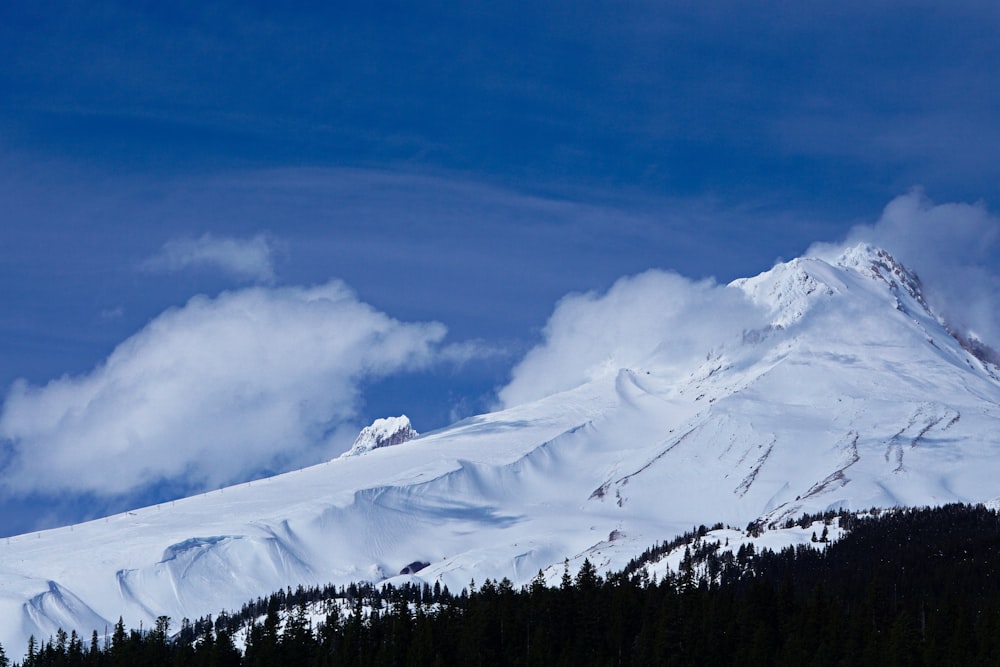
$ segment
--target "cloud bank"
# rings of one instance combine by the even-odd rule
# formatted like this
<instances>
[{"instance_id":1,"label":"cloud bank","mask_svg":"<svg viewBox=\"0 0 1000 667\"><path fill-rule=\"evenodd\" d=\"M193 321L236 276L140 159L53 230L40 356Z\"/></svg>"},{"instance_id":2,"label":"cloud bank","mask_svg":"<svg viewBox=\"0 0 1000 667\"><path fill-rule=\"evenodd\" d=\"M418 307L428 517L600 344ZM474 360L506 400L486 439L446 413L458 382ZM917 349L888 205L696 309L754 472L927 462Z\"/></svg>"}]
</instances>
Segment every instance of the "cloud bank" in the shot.
<instances>
[{"instance_id":1,"label":"cloud bank","mask_svg":"<svg viewBox=\"0 0 1000 667\"><path fill-rule=\"evenodd\" d=\"M885 207L879 220L874 223L853 227L843 243L813 245L806 254L827 259L834 257L845 248L861 242L866 242L885 248L921 278L928 303L952 327L975 336L995 349L1000 349L1000 309L998 303L1000 276L991 267L1000 249L1000 218L990 213L984 204L950 203L936 205L918 188L893 200Z\"/></svg>"},{"instance_id":2,"label":"cloud bank","mask_svg":"<svg viewBox=\"0 0 1000 667\"><path fill-rule=\"evenodd\" d=\"M0 442L6 441L10 456L0 479L0 486L9 496L27 493L88 493L111 496L173 481L199 491L243 479L265 470L308 463L332 454L329 444L338 429L354 416L362 382L431 364L446 330L438 323L402 323L361 302L343 283L336 281L310 288L249 288L212 297L197 296L180 308L168 310L118 346L103 364L83 377L64 377L36 387L21 380L12 386L0 415Z\"/></svg>"},{"instance_id":3,"label":"cloud bank","mask_svg":"<svg viewBox=\"0 0 1000 667\"><path fill-rule=\"evenodd\" d=\"M267 237L263 233L247 239L220 237L207 233L198 238L178 238L166 242L159 252L141 263L141 267L149 272L173 273L193 268L207 268L219 270L242 282L273 283L275 276L272 256L273 250Z\"/></svg>"},{"instance_id":4,"label":"cloud bank","mask_svg":"<svg viewBox=\"0 0 1000 667\"><path fill-rule=\"evenodd\" d=\"M510 383L498 392L501 407L509 407L569 389L622 368L655 364L659 368L685 368L704 358L706 353L744 330L765 325L766 320L762 313L748 301L741 290L718 285L709 280L695 282L674 273L653 270L620 279L604 294L591 292L566 296L556 306L543 331L543 341L529 352L513 370Z\"/></svg>"}]
</instances>

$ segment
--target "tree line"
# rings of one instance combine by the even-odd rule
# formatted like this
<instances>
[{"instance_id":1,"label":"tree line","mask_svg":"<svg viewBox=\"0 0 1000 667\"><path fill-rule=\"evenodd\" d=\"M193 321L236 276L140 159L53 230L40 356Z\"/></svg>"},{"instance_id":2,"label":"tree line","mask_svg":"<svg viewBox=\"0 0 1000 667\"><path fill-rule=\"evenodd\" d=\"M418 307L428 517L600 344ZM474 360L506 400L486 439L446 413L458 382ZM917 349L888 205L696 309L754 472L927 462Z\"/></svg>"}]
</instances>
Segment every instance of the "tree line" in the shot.
<instances>
[{"instance_id":1,"label":"tree line","mask_svg":"<svg viewBox=\"0 0 1000 667\"><path fill-rule=\"evenodd\" d=\"M548 586L541 572L530 584L516 588L509 580L475 582L457 595L438 585L375 586L370 584L281 591L247 604L238 612L184 622L173 635L165 618L146 631L126 630L120 621L107 644L94 634L88 642L62 632L40 645L33 642L21 666L270 666L545 665L947 665L1000 664L1000 516L983 506L954 505L855 515L826 515L849 530L843 538L817 549L806 545L774 552L745 545L734 553L707 539L704 526L686 535L680 570L653 579L643 565L664 555L659 544L620 572L600 575L588 560L573 577L567 567L558 586Z\"/></svg>"}]
</instances>

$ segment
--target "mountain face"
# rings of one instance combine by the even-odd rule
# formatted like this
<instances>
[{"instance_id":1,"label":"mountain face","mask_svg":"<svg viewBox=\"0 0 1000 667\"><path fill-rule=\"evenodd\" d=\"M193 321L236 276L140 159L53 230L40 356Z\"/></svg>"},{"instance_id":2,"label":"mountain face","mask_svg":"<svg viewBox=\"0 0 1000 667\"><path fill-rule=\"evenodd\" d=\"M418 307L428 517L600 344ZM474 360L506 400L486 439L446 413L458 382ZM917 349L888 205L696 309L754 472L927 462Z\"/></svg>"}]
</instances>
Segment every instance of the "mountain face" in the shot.
<instances>
[{"instance_id":1,"label":"mountain face","mask_svg":"<svg viewBox=\"0 0 1000 667\"><path fill-rule=\"evenodd\" d=\"M651 357L643 367L624 368L566 392L495 413L478 416L389 448L373 444L412 428L378 421L361 441L364 456L347 456L299 471L74 526L9 538L0 547L0 640L13 652L32 634L46 638L60 626L88 636L123 617L127 626L149 625L162 614L174 622L240 606L246 600L286 586L400 578L444 583L454 590L488 577L527 583L541 568L555 582L566 558L576 565L588 557L600 572L619 568L651 544L702 523L771 524L803 512L996 500L1000 391L994 351L943 323L928 306L919 280L883 250L859 245L832 262L802 257L732 284L768 314L766 326L739 332L682 372Z\"/></svg>"}]
</instances>

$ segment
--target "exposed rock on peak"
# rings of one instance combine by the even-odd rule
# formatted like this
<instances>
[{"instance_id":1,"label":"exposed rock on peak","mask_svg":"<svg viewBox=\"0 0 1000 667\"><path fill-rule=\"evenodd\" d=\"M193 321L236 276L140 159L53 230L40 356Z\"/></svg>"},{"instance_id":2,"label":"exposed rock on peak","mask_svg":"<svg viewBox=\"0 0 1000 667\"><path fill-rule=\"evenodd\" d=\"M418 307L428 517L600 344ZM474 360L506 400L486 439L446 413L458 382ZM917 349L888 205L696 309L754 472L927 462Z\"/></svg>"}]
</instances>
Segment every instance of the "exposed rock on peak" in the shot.
<instances>
[{"instance_id":1,"label":"exposed rock on peak","mask_svg":"<svg viewBox=\"0 0 1000 667\"><path fill-rule=\"evenodd\" d=\"M860 244L844 252L836 262L838 266L854 269L873 278L879 279L887 283L890 289L899 298L901 289L944 326L947 331L965 350L988 366L1000 367L1000 354L975 334L955 325L934 312L924 299L922 284L918 276L900 263L888 251L866 244ZM987 368L988 372L993 376L995 370Z\"/></svg>"},{"instance_id":2,"label":"exposed rock on peak","mask_svg":"<svg viewBox=\"0 0 1000 667\"><path fill-rule=\"evenodd\" d=\"M342 457L359 455L375 449L397 445L416 438L419 434L412 428L409 418L405 415L377 419L369 426L362 429L349 451L345 452Z\"/></svg>"},{"instance_id":3,"label":"exposed rock on peak","mask_svg":"<svg viewBox=\"0 0 1000 667\"><path fill-rule=\"evenodd\" d=\"M846 250L835 262L838 266L854 269L873 278L879 279L887 283L891 289L895 292L901 288L926 309L928 304L924 301L922 284L918 276L900 263L886 250L867 244L860 244Z\"/></svg>"}]
</instances>

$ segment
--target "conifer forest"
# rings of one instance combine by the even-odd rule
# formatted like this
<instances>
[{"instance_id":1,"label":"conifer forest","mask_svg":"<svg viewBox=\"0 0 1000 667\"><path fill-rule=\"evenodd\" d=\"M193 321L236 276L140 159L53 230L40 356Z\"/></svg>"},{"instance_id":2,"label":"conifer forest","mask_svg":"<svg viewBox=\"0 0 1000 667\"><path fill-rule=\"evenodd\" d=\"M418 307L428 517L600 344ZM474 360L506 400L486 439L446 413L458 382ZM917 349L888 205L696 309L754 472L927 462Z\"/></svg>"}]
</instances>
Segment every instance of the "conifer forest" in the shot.
<instances>
[{"instance_id":1,"label":"conifer forest","mask_svg":"<svg viewBox=\"0 0 1000 667\"><path fill-rule=\"evenodd\" d=\"M54 637L34 638L23 657L0 655L0 665L31 667L183 667L494 665L542 666L739 665L1000 665L1000 515L982 506L951 505L932 509L904 509L866 514L830 513L824 517L848 530L838 542L773 551L742 548L734 554L702 539L704 526L667 545L655 545L621 572L601 574L587 561L573 577L567 569L557 587L548 586L541 576L520 589L505 580L474 582L458 594L436 585L379 586L370 584L282 591L249 603L239 610L178 624L163 616L153 628L127 629L120 621L107 638L96 631L88 638L61 631ZM683 542L686 554L678 571L656 580L642 567Z\"/></svg>"}]
</instances>

